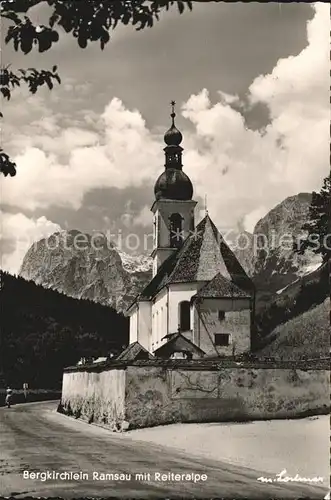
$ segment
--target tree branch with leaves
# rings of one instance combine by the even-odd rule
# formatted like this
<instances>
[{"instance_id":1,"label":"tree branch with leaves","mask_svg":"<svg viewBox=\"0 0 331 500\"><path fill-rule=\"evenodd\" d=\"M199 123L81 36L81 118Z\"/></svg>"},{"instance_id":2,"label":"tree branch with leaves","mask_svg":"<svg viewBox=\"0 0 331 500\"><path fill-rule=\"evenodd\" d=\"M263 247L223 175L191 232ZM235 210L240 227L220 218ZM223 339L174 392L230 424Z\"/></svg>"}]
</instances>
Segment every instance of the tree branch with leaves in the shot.
<instances>
[{"instance_id":1,"label":"tree branch with leaves","mask_svg":"<svg viewBox=\"0 0 331 500\"><path fill-rule=\"evenodd\" d=\"M154 25L162 12L176 6L181 15L185 10L192 10L192 1L166 0L0 0L0 17L10 22L5 39L6 44L12 43L15 50L28 54L36 47L40 53L47 51L60 40L60 35L65 33L70 34L74 37L81 48L86 48L89 42L99 42L102 51L110 39L110 32L120 25L132 25L138 31ZM12 90L22 84L26 84L33 95L41 87L45 85L52 89L55 81L61 84L56 65L51 71L32 68L16 70L18 72L9 71L9 67L0 68L0 91L4 99L10 100ZM28 14L33 7L47 5L51 10L47 25L34 25ZM16 174L16 165L0 147L0 173L6 176Z\"/></svg>"}]
</instances>

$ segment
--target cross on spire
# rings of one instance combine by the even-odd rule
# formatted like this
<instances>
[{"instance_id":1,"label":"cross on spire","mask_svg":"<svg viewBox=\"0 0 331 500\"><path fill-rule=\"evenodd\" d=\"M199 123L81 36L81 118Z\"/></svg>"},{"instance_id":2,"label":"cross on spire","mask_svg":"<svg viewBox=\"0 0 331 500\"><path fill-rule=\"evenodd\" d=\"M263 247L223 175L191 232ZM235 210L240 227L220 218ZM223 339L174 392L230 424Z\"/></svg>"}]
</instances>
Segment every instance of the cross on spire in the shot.
<instances>
[{"instance_id":1,"label":"cross on spire","mask_svg":"<svg viewBox=\"0 0 331 500\"><path fill-rule=\"evenodd\" d=\"M180 145L183 138L181 132L177 128L175 124L175 119L176 115L175 110L175 105L176 103L173 99L170 103L172 108L171 119L172 117L172 123L169 129L164 136L164 140L167 145L166 148L164 148L166 160L165 164L166 168L173 168L181 170L182 168L182 153L183 149Z\"/></svg>"},{"instance_id":2,"label":"cross on spire","mask_svg":"<svg viewBox=\"0 0 331 500\"><path fill-rule=\"evenodd\" d=\"M176 116L175 109L176 101L174 100L173 99L170 103L172 107L172 111L171 116L172 120L172 124L174 127L174 119Z\"/></svg>"},{"instance_id":3,"label":"cross on spire","mask_svg":"<svg viewBox=\"0 0 331 500\"><path fill-rule=\"evenodd\" d=\"M205 211L205 215L208 215L207 200L207 194L205 194L205 201L204 205L205 205L204 207Z\"/></svg>"}]
</instances>

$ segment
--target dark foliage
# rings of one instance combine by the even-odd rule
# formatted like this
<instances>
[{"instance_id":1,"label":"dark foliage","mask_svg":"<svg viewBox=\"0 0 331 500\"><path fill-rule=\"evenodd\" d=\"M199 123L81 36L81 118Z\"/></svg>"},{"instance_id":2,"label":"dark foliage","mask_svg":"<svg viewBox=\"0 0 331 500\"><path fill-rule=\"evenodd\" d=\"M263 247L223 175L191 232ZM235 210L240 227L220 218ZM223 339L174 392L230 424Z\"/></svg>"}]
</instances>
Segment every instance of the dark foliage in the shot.
<instances>
[{"instance_id":1,"label":"dark foliage","mask_svg":"<svg viewBox=\"0 0 331 500\"><path fill-rule=\"evenodd\" d=\"M183 13L185 8L192 9L192 2L188 0L184 1L171 0L32 0L0 0L0 18L4 18L10 23L5 38L5 43L13 43L14 49L27 54L35 47L41 53L48 51L53 45L59 41L60 34L65 32L70 34L74 37L81 48L86 48L89 42L99 42L102 51L111 38L109 32L113 30L119 25L132 25L138 30L153 26L154 22L158 20L161 12L177 5L179 13ZM5 68L0 68L0 91L3 97L9 100L14 87L26 82L30 92L34 94L40 87L46 84L49 89L53 88L54 80L60 83L60 78L55 65L51 71L34 69L20 69L15 73ZM51 10L47 25L34 25L27 14L31 8L43 5ZM0 148L0 174L14 176L16 173L16 166L4 151Z\"/></svg>"},{"instance_id":2,"label":"dark foliage","mask_svg":"<svg viewBox=\"0 0 331 500\"><path fill-rule=\"evenodd\" d=\"M59 76L57 73L57 68L55 65L51 71L47 71L43 70L39 71L33 68L26 70L20 68L16 74L11 71L8 71L8 68L0 69L0 91L3 98L10 100L11 94L13 88L21 85L22 82L28 85L29 91L33 94L37 93L38 88L46 84L50 90L53 88L53 79L60 83L61 81ZM0 172L5 176L9 175L14 177L16 174L16 165L4 151L0 147ZM0 113L0 118L4 116Z\"/></svg>"},{"instance_id":3,"label":"dark foliage","mask_svg":"<svg viewBox=\"0 0 331 500\"><path fill-rule=\"evenodd\" d=\"M9 175L11 176L15 176L16 174L16 164L12 161L11 160L8 154L4 153L4 152L0 147L0 173L1 173L5 176Z\"/></svg>"},{"instance_id":4,"label":"dark foliage","mask_svg":"<svg viewBox=\"0 0 331 500\"><path fill-rule=\"evenodd\" d=\"M307 238L303 241L301 243L300 247L295 249L299 254L303 254L307 248L312 249L314 253L321 254L324 262L327 262L331 257L331 172L324 180L323 185L320 192L312 192L312 199L307 222L304 225L302 229L307 232Z\"/></svg>"},{"instance_id":5,"label":"dark foliage","mask_svg":"<svg viewBox=\"0 0 331 500\"><path fill-rule=\"evenodd\" d=\"M106 356L110 353L119 353L128 342L128 319L111 308L86 300L73 299L50 289L46 289L22 278L17 278L1 271L1 282L0 301L1 305L0 356L0 377L3 382L19 388L24 382L28 382L30 388L57 388L61 386L63 368L77 363L81 357L91 357Z\"/></svg>"},{"instance_id":6,"label":"dark foliage","mask_svg":"<svg viewBox=\"0 0 331 500\"><path fill-rule=\"evenodd\" d=\"M192 9L192 1L166 0L91 0L87 2L74 0L1 0L1 16L10 20L12 24L9 28L5 39L6 43L12 40L15 50L20 50L26 54L30 52L35 44L40 52L48 51L59 39L60 28L74 36L81 48L85 48L89 42L99 41L102 50L110 39L109 31L114 29L120 24L133 26L138 30L153 26L158 19L161 12L173 6L177 6L179 13L183 13L186 8ZM41 4L50 6L50 16L48 22L48 26L44 25L35 26L26 14L31 8Z\"/></svg>"}]
</instances>

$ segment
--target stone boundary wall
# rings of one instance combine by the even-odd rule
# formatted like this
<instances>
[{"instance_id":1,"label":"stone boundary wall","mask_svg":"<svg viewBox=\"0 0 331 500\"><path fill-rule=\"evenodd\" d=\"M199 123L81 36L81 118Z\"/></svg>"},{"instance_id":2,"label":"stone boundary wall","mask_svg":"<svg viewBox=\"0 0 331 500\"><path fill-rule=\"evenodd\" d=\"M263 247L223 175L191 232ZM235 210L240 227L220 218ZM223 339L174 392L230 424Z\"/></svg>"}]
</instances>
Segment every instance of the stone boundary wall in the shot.
<instances>
[{"instance_id":1,"label":"stone boundary wall","mask_svg":"<svg viewBox=\"0 0 331 500\"><path fill-rule=\"evenodd\" d=\"M168 362L143 361L127 363L112 362L112 366L101 366L95 365L66 368L63 378L62 398L59 411L77 418L81 418L91 423L101 424L115 431L180 422L202 422L239 421L265 419L290 418L330 412L330 373L328 369L278 368L263 366L226 366L226 363L200 363L178 361Z\"/></svg>"},{"instance_id":2,"label":"stone boundary wall","mask_svg":"<svg viewBox=\"0 0 331 500\"><path fill-rule=\"evenodd\" d=\"M293 369L268 369L226 368L219 370L202 371L181 369L171 370L157 368L129 366L127 370L126 381L126 418L132 428L152 426L176 422L203 422L240 421L264 419L291 418L319 413L328 413L330 406L330 379L328 371L316 370L305 371Z\"/></svg>"},{"instance_id":3,"label":"stone boundary wall","mask_svg":"<svg viewBox=\"0 0 331 500\"><path fill-rule=\"evenodd\" d=\"M109 369L102 371L80 371L64 373L62 387L62 396L58 411L78 419L82 419L90 423L98 423L106 426L115 431L121 428L125 419L125 394L126 374L124 369Z\"/></svg>"}]
</instances>

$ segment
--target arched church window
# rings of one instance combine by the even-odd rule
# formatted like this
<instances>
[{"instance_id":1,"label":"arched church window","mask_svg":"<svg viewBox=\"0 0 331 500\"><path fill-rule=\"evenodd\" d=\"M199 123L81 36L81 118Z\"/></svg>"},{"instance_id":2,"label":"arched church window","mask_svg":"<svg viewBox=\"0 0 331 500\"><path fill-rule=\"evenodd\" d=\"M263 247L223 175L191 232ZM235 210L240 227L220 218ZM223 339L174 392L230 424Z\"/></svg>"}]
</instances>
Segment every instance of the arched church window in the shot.
<instances>
[{"instance_id":1,"label":"arched church window","mask_svg":"<svg viewBox=\"0 0 331 500\"><path fill-rule=\"evenodd\" d=\"M182 216L178 213L174 213L169 217L170 223L170 246L173 248L178 248L182 245L183 239L183 233L182 222L183 220Z\"/></svg>"},{"instance_id":2,"label":"arched church window","mask_svg":"<svg viewBox=\"0 0 331 500\"><path fill-rule=\"evenodd\" d=\"M188 301L183 301L179 303L179 330L182 331L187 331L191 329L191 323L190 306L190 302Z\"/></svg>"}]
</instances>

